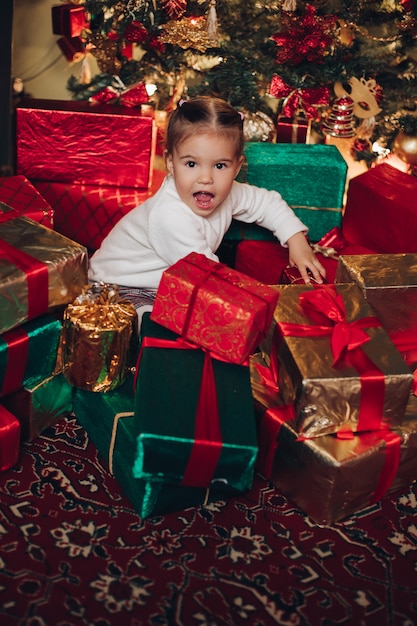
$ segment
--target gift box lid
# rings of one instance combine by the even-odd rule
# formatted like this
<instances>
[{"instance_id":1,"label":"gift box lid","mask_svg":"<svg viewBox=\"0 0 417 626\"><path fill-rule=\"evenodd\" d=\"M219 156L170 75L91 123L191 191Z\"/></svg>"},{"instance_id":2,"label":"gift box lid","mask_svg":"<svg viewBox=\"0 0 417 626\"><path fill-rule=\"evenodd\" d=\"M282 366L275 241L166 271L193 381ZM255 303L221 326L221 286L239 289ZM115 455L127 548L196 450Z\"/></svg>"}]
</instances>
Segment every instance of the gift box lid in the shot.
<instances>
[{"instance_id":1,"label":"gift box lid","mask_svg":"<svg viewBox=\"0 0 417 626\"><path fill-rule=\"evenodd\" d=\"M142 352L137 370L136 403L135 413L137 438L137 456L133 471L135 476L153 481L194 486L209 486L219 482L237 491L243 491L251 487L257 445L249 371L248 367L231 364L212 359L216 390L209 390L208 401L200 413L199 398L207 354L197 347L184 345L176 334L164 328L150 319L149 313L145 313L142 321L141 332ZM217 395L217 407L213 395ZM191 466L194 473L190 476Z\"/></svg>"}]
</instances>

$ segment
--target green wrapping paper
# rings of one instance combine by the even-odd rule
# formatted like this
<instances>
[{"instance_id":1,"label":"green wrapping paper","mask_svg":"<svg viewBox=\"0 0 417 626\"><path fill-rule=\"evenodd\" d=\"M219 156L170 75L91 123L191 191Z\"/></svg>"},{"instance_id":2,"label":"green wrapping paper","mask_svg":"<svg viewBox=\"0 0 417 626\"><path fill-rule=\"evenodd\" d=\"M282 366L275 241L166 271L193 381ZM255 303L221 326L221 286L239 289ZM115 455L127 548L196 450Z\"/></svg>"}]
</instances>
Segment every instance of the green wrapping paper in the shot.
<instances>
[{"instance_id":1,"label":"green wrapping paper","mask_svg":"<svg viewBox=\"0 0 417 626\"><path fill-rule=\"evenodd\" d=\"M214 485L212 489L185 487L134 478L132 470L136 455L136 428L134 414L135 403L133 379L129 378L123 386L105 393L75 389L74 412L78 420L90 437L139 516L143 518L164 514L206 504L213 501L225 499L226 494L221 484Z\"/></svg>"},{"instance_id":2,"label":"green wrapping paper","mask_svg":"<svg viewBox=\"0 0 417 626\"><path fill-rule=\"evenodd\" d=\"M381 325L357 285L353 284L328 285L319 286L307 285L283 285L276 288L280 294L269 336L261 345L262 353L276 380L285 403L294 405L296 430L308 438L345 430L360 431L378 429L387 425L398 425L403 418L413 380L413 374ZM343 348L338 355L337 348Z\"/></svg>"},{"instance_id":3,"label":"green wrapping paper","mask_svg":"<svg viewBox=\"0 0 417 626\"><path fill-rule=\"evenodd\" d=\"M318 524L330 525L349 516L378 501L387 493L406 492L417 476L417 397L410 395L403 423L395 429L358 434L345 439L333 434L311 439L300 438L290 421L284 404L277 394L263 383L256 366L265 364L260 355L255 355L251 360L251 377L259 439L258 471L267 478L286 496Z\"/></svg>"},{"instance_id":4,"label":"green wrapping paper","mask_svg":"<svg viewBox=\"0 0 417 626\"><path fill-rule=\"evenodd\" d=\"M2 404L17 417L21 425L21 441L31 441L36 437L46 428L60 418L73 412L73 389L60 372L45 379L32 380L28 385L2 399Z\"/></svg>"},{"instance_id":5,"label":"green wrapping paper","mask_svg":"<svg viewBox=\"0 0 417 626\"><path fill-rule=\"evenodd\" d=\"M309 240L315 243L332 228L341 226L343 201L347 174L347 165L340 152L335 146L310 144L279 144L263 142L246 143L245 150L246 162L239 175L238 180L279 192L301 220L309 229ZM255 225L244 224L234 220L224 239L274 239L271 233L265 229Z\"/></svg>"},{"instance_id":6,"label":"green wrapping paper","mask_svg":"<svg viewBox=\"0 0 417 626\"><path fill-rule=\"evenodd\" d=\"M0 397L16 391L21 387L31 383L32 379L40 379L49 377L55 370L59 340L62 324L59 318L49 314L45 314L5 333L0 336Z\"/></svg>"},{"instance_id":7,"label":"green wrapping paper","mask_svg":"<svg viewBox=\"0 0 417 626\"><path fill-rule=\"evenodd\" d=\"M145 312L141 327L141 352L137 373L135 407L137 442L137 456L133 470L136 478L144 478L152 482L204 487L220 485L231 495L251 489L257 450L255 425L248 367L211 359L214 376L214 386L205 396L203 390L209 376L206 369L208 356L204 351L189 344L181 350L182 341L179 336L156 323ZM163 346L155 346L160 340Z\"/></svg>"}]
</instances>

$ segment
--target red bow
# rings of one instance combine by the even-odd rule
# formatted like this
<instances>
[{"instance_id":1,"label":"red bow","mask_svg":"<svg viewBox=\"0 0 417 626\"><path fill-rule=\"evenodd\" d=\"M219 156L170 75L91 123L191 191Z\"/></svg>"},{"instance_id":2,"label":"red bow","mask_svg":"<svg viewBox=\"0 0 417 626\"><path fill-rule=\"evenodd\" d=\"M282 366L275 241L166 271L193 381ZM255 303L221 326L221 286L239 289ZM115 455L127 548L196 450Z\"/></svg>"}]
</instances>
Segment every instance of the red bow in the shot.
<instances>
[{"instance_id":1,"label":"red bow","mask_svg":"<svg viewBox=\"0 0 417 626\"><path fill-rule=\"evenodd\" d=\"M329 90L327 87L319 88L294 88L285 83L279 75L274 75L271 82L270 89L270 96L278 98L285 98L282 114L286 117L293 117L297 111L303 110L308 118L314 118L317 112L316 107L320 105L329 105Z\"/></svg>"}]
</instances>

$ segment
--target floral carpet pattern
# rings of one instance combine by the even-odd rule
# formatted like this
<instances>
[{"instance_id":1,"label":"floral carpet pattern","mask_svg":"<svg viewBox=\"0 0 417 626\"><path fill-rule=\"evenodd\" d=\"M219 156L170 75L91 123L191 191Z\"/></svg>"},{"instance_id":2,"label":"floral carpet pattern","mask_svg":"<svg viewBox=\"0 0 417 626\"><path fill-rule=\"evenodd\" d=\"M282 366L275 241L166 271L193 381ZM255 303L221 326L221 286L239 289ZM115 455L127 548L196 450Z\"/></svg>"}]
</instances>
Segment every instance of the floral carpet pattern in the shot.
<instances>
[{"instance_id":1,"label":"floral carpet pattern","mask_svg":"<svg viewBox=\"0 0 417 626\"><path fill-rule=\"evenodd\" d=\"M329 528L319 527L262 478L256 476L252 490L238 498L143 520L138 517L76 418L61 418L31 443L23 445L18 465L0 476L0 625L5 626L172 626L309 626L414 626L417 622L417 483L402 493L398 493Z\"/></svg>"}]
</instances>

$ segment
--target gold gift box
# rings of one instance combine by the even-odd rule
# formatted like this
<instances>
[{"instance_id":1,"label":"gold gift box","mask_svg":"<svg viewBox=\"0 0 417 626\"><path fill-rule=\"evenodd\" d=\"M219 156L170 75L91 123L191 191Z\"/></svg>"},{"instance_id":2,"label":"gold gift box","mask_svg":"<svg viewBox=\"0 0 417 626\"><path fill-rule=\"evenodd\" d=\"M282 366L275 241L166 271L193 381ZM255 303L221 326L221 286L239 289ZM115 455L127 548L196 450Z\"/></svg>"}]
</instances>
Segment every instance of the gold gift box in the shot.
<instances>
[{"instance_id":1,"label":"gold gift box","mask_svg":"<svg viewBox=\"0 0 417 626\"><path fill-rule=\"evenodd\" d=\"M367 324L366 318L376 318L358 286L354 284L316 286L308 285L284 285L275 287L280 291L278 303L274 313L274 320L267 338L261 345L261 350L268 367L278 362L277 382L285 404L293 404L295 408L296 429L307 438L349 429L353 431L375 429L385 424L398 425L403 418L413 380L411 371L383 328ZM373 418L361 408L365 387L369 401L369 382L364 382L368 370L360 371L352 365L334 365L330 334L322 336L307 336L307 331L300 336L282 334L281 329L286 324L304 326L315 329L316 323L311 321L300 306L300 295L307 291L332 288L343 297L347 324L364 319L364 331L370 339L355 350L361 350L366 361L371 364L374 377L383 376L383 381L378 383L378 391L383 397L376 398L381 406L381 415Z\"/></svg>"},{"instance_id":2,"label":"gold gift box","mask_svg":"<svg viewBox=\"0 0 417 626\"><path fill-rule=\"evenodd\" d=\"M354 435L345 439L333 434L310 439L300 438L291 421L285 421L284 404L277 394L263 383L256 366L265 363L260 355L253 355L251 359L251 380L260 445L257 466L258 471L271 481L286 497L294 503L319 525L330 525L374 504L386 494L398 491L406 492L417 476L417 399L414 395L410 396L403 422L400 427L382 433L377 431ZM274 421L265 411L270 410L272 415L277 408L280 421Z\"/></svg>"},{"instance_id":3,"label":"gold gift box","mask_svg":"<svg viewBox=\"0 0 417 626\"><path fill-rule=\"evenodd\" d=\"M65 305L74 300L81 292L87 282L87 270L88 258L86 248L56 232L26 217L20 217L1 222L0 235L0 308L1 312L0 329L2 333L61 305ZM44 286L46 293L30 292L29 283L33 276L39 272L39 268L43 268L47 273L47 279ZM13 256L9 253L13 249Z\"/></svg>"},{"instance_id":4,"label":"gold gift box","mask_svg":"<svg viewBox=\"0 0 417 626\"><path fill-rule=\"evenodd\" d=\"M336 283L356 283L361 289L365 297L388 333L405 331L411 329L417 329L417 254L403 254L343 255L339 257L335 279Z\"/></svg>"}]
</instances>

